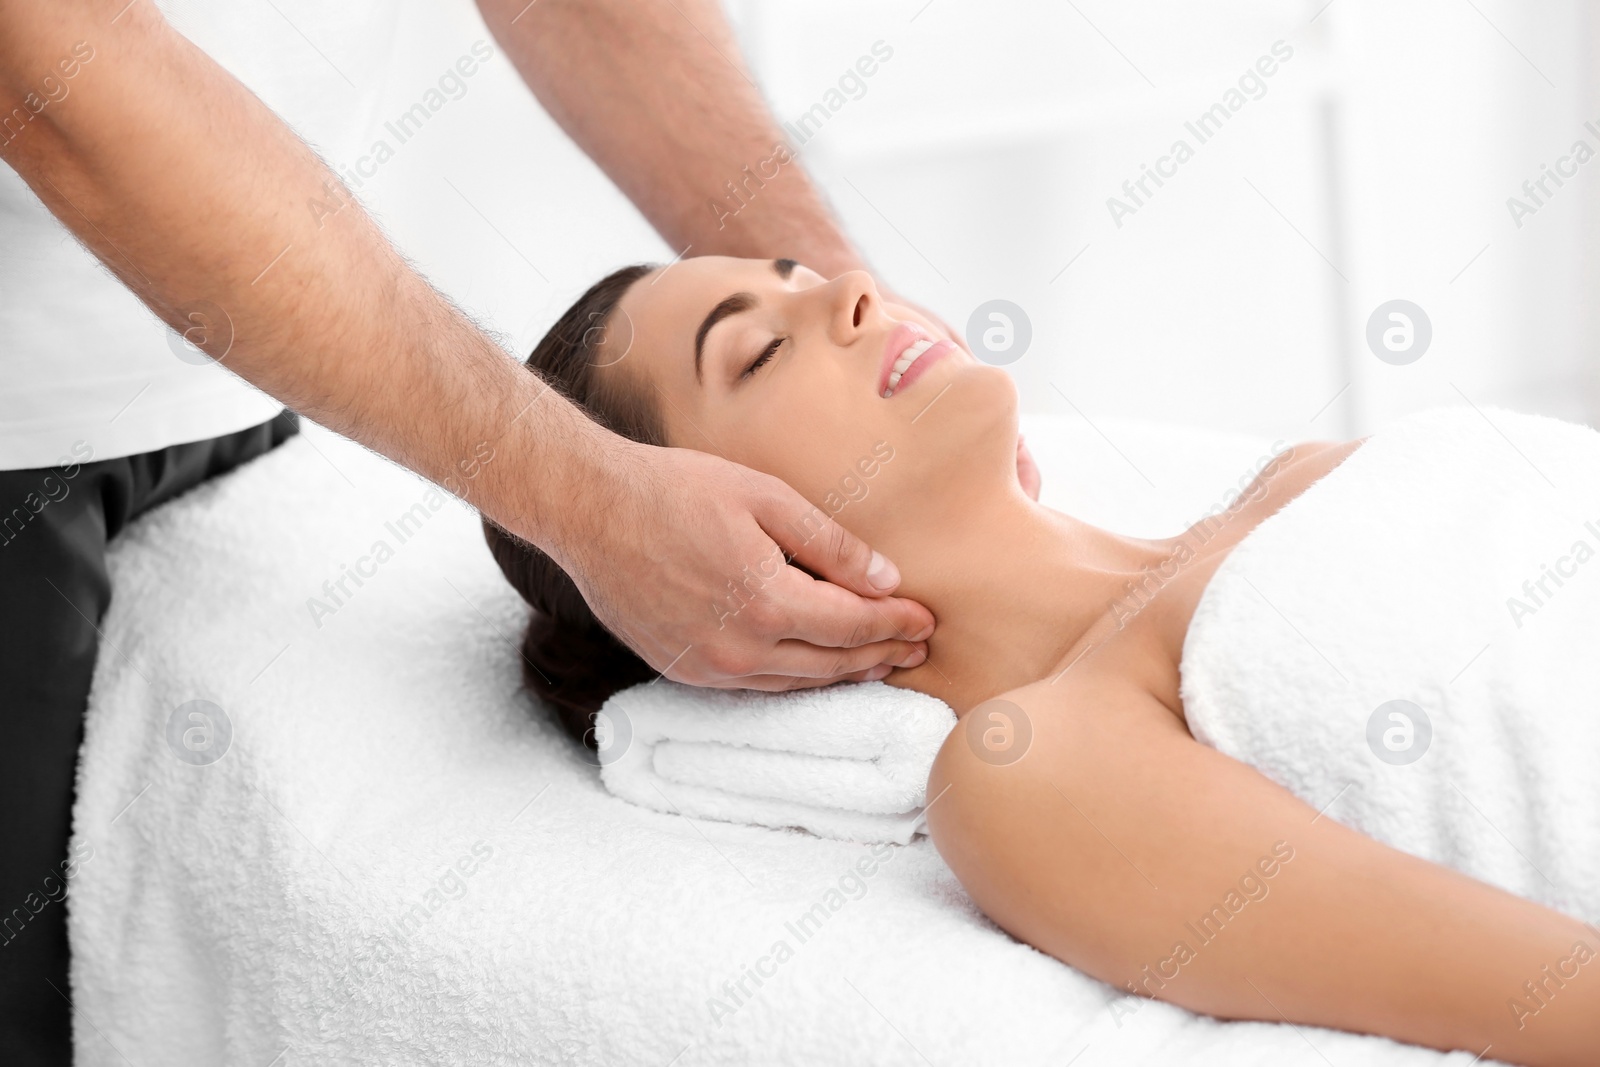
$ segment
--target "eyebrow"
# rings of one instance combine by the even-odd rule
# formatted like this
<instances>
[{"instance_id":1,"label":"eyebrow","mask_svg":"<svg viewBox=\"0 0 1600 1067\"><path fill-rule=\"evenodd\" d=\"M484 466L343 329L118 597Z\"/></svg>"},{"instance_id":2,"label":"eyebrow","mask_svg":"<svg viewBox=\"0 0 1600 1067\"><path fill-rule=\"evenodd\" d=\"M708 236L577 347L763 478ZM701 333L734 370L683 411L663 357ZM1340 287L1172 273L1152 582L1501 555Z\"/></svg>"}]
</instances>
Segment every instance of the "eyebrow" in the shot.
<instances>
[{"instance_id":1,"label":"eyebrow","mask_svg":"<svg viewBox=\"0 0 1600 1067\"><path fill-rule=\"evenodd\" d=\"M705 339L712 328L724 319L748 310L757 305L758 301L755 295L744 291L733 294L713 307L700 324L696 332L694 344L695 354L695 372L697 383L703 384L703 355ZM794 259L781 258L771 261L771 267L780 279L788 280L797 264Z\"/></svg>"}]
</instances>

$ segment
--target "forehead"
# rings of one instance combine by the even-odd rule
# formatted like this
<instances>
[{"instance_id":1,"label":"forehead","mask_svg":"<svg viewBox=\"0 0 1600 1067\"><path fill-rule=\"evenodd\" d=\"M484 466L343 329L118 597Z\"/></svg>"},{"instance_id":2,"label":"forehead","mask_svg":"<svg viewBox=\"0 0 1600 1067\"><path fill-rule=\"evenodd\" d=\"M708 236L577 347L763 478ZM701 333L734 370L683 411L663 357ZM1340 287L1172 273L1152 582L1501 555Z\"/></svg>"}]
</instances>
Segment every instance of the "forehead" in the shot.
<instances>
[{"instance_id":1,"label":"forehead","mask_svg":"<svg viewBox=\"0 0 1600 1067\"><path fill-rule=\"evenodd\" d=\"M634 329L654 333L686 334L681 340L688 346L694 345L694 329L716 304L739 290L756 291L760 288L769 288L778 279L766 259L734 259L729 256L697 256L652 271L629 288L619 305L634 323Z\"/></svg>"},{"instance_id":2,"label":"forehead","mask_svg":"<svg viewBox=\"0 0 1600 1067\"><path fill-rule=\"evenodd\" d=\"M677 376L693 382L694 336L707 313L720 302L739 290L758 294L780 284L769 261L707 255L680 261L656 270L634 282L618 304L618 321L607 333L606 346L627 341L633 374L644 373L661 384Z\"/></svg>"}]
</instances>

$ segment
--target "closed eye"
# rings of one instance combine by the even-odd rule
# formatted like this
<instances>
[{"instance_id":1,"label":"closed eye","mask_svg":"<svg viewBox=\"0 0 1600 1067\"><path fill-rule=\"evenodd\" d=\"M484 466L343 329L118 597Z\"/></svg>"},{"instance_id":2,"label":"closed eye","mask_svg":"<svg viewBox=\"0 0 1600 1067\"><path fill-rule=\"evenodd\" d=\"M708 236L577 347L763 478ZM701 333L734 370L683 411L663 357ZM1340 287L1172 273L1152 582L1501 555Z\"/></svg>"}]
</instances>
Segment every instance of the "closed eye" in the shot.
<instances>
[{"instance_id":1,"label":"closed eye","mask_svg":"<svg viewBox=\"0 0 1600 1067\"><path fill-rule=\"evenodd\" d=\"M780 337L774 339L741 375L741 380L748 378L758 369L766 363L775 355L785 338Z\"/></svg>"}]
</instances>

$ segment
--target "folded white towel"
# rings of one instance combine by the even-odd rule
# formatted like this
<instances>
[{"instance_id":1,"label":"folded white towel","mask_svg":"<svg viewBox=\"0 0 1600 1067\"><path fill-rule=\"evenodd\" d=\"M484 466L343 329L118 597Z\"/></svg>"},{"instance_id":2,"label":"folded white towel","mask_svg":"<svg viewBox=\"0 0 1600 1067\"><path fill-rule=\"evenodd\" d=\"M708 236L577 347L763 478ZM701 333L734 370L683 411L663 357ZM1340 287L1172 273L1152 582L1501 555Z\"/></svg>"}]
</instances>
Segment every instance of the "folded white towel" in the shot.
<instances>
[{"instance_id":1,"label":"folded white towel","mask_svg":"<svg viewBox=\"0 0 1600 1067\"><path fill-rule=\"evenodd\" d=\"M957 721L952 708L934 697L878 682L851 683L779 693L701 689L659 679L614 694L601 709L598 752L602 782L614 795L659 811L779 828L798 827L821 836L853 841L906 843L921 830L927 775L941 745Z\"/></svg>"}]
</instances>

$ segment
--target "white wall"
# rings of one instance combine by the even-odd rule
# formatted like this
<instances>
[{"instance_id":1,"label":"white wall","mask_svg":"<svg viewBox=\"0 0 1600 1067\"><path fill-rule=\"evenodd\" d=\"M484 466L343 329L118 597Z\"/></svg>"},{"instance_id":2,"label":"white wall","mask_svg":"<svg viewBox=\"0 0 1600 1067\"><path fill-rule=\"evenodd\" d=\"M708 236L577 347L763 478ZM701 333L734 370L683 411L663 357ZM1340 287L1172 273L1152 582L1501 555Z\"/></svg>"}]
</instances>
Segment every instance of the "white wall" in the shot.
<instances>
[{"instance_id":1,"label":"white wall","mask_svg":"<svg viewBox=\"0 0 1600 1067\"><path fill-rule=\"evenodd\" d=\"M397 0L405 14L380 116L396 116L415 102L478 40L494 48L494 57L473 75L463 96L447 103L358 193L402 250L438 286L515 351L525 354L564 308L603 273L630 261L667 259L671 254L633 206L540 108L468 0L443 5L429 0Z\"/></svg>"},{"instance_id":2,"label":"white wall","mask_svg":"<svg viewBox=\"0 0 1600 1067\"><path fill-rule=\"evenodd\" d=\"M1580 135L1600 151L1600 137L1582 127L1592 117L1600 130L1600 108L1589 108L1595 54L1591 4L1562 0L1521 5L1503 0L1421 0L1405 4L1359 3L1329 12L1349 88L1351 133L1346 166L1353 210L1350 244L1361 308L1404 294L1428 309L1435 327L1435 349L1411 367L1392 367L1370 359L1359 363L1366 421L1430 403L1496 403L1574 418L1595 417L1595 336L1589 310L1597 281L1590 247L1600 163L1591 163L1517 229L1505 202L1546 164L1554 165Z\"/></svg>"},{"instance_id":3,"label":"white wall","mask_svg":"<svg viewBox=\"0 0 1600 1067\"><path fill-rule=\"evenodd\" d=\"M1584 130L1594 50L1589 4L1552 0L1527 10L1506 0L1457 0L1209 3L991 0L732 0L731 12L779 119L796 120L879 40L894 53L804 146L802 156L881 275L960 325L979 302L999 296L1023 306L1033 323L1032 349L1013 366L1027 409L1160 418L1298 438L1365 433L1390 415L1434 403L1497 403L1583 419L1596 410L1589 240L1600 161L1586 167L1518 230L1504 201L1582 135L1600 150L1600 137ZM542 112L500 56L362 191L403 248L438 284L521 352L592 279L623 262L671 256L649 227ZM388 84L393 113L404 109L476 39L491 40L470 3L443 6L406 0L407 26ZM1420 304L1433 322L1433 346L1414 364L1393 367L1366 349L1365 324L1374 306L1399 296ZM1295 55L1204 145L1183 129L1281 39ZM1184 136L1195 157L1118 227L1105 202Z\"/></svg>"}]
</instances>

